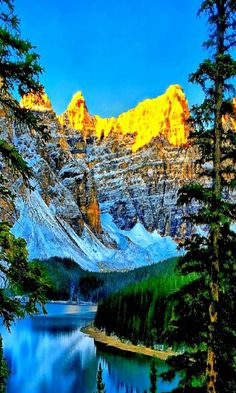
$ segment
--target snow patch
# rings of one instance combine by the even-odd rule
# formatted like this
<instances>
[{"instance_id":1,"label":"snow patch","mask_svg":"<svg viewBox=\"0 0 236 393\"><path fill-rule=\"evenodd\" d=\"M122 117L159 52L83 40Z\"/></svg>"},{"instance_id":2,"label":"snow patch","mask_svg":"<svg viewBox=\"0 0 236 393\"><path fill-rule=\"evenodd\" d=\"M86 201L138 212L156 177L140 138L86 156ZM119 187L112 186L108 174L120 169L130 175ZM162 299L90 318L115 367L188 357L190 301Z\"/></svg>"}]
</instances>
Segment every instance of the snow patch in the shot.
<instances>
[{"instance_id":1,"label":"snow patch","mask_svg":"<svg viewBox=\"0 0 236 393\"><path fill-rule=\"evenodd\" d=\"M116 248L110 248L104 245L92 232L85 224L81 238L78 236L68 223L61 218L57 216L54 209L48 207L43 200L38 191L34 191L28 195L27 199L18 198L16 203L21 215L11 231L17 236L25 238L27 242L30 259L38 258L43 259L55 256L66 257L70 258L77 262L83 269L94 271L103 270L118 270L131 269L154 263L173 256L180 255L180 251L177 250L177 244L169 237L162 237L155 231L151 233L146 230L141 223L137 223L131 230L120 230L113 221L112 217L109 213L102 214L101 219L103 229L106 234L117 244Z\"/></svg>"},{"instance_id":2,"label":"snow patch","mask_svg":"<svg viewBox=\"0 0 236 393\"><path fill-rule=\"evenodd\" d=\"M171 257L182 255L183 251L178 250L176 242L169 236L163 237L155 230L152 232L147 231L143 225L139 222L130 230L122 230L117 227L113 220L112 216L108 213L103 213L101 216L101 223L104 230L109 233L110 237L116 241L121 251L123 251L128 259L135 260L137 265L141 266L161 261Z\"/></svg>"}]
</instances>

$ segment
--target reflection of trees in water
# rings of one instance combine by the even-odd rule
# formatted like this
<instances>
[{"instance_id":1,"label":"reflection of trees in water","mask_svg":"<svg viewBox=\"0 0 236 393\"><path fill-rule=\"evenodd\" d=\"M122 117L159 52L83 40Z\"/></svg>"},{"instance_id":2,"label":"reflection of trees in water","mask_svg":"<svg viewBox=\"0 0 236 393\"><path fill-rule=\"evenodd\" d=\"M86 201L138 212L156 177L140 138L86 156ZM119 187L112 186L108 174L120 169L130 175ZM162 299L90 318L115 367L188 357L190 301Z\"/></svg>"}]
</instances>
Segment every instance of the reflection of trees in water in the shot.
<instances>
[{"instance_id":1,"label":"reflection of trees in water","mask_svg":"<svg viewBox=\"0 0 236 393\"><path fill-rule=\"evenodd\" d=\"M55 317L49 316L36 318L32 321L28 319L20 321L13 327L11 335L4 333L6 340L6 354L9 361L12 365L13 372L8 384L8 393L15 393L17 387L18 393L28 392L41 393L49 393L53 392L68 393L85 393L92 392L95 387L97 363L95 350L93 340L86 336L80 332L80 327L87 323L87 320L72 317L68 316Z\"/></svg>"},{"instance_id":2,"label":"reflection of trees in water","mask_svg":"<svg viewBox=\"0 0 236 393\"><path fill-rule=\"evenodd\" d=\"M149 391L150 383L150 368L152 360L152 357L148 357L143 355L126 352L124 352L118 349L107 346L101 343L96 342L95 344L97 351L97 357L101 359L103 371L103 381L105 382L106 392L109 393L142 393L146 390ZM179 378L178 375L175 380L170 383L168 382L163 382L161 378L158 378L157 391L172 391L173 388L177 386ZM164 362L156 358L155 363L157 367L158 374L160 374L167 369Z\"/></svg>"},{"instance_id":3,"label":"reflection of trees in water","mask_svg":"<svg viewBox=\"0 0 236 393\"><path fill-rule=\"evenodd\" d=\"M96 342L97 353L97 357L102 359L103 375L103 379L105 383L107 392L112 393L118 392L121 393L142 393L149 385L149 379L150 359L149 358L130 353L125 353L114 348L108 347Z\"/></svg>"},{"instance_id":4,"label":"reflection of trees in water","mask_svg":"<svg viewBox=\"0 0 236 393\"><path fill-rule=\"evenodd\" d=\"M65 390L66 393L86 393L95 391L96 378L97 364L97 360L95 356L91 358L84 364L83 354L81 357L81 353L77 352L64 366L65 374L73 374L73 382L71 385L70 390Z\"/></svg>"},{"instance_id":5,"label":"reflection of trees in water","mask_svg":"<svg viewBox=\"0 0 236 393\"><path fill-rule=\"evenodd\" d=\"M18 393L32 392L37 393L93 393L96 388L96 377L98 362L102 362L103 374L103 379L106 386L106 393L141 393L149 388L150 359L143 356L114 350L98 343L94 347L94 340L80 332L80 328L88 323L88 312L83 314L83 310L87 310L85 306L81 306L81 318L73 314L66 314L69 309L68 305L61 316L58 315L58 309L64 310L64 306L52 306L48 316L39 316L32 320L28 319L19 321L13 326L11 334L4 332L4 340L7 358L11 363L12 374L7 389L7 393L15 393L17 388ZM161 371L160 366L157 371Z\"/></svg>"},{"instance_id":6,"label":"reflection of trees in water","mask_svg":"<svg viewBox=\"0 0 236 393\"><path fill-rule=\"evenodd\" d=\"M47 317L41 316L43 317L37 317L33 320L32 321L32 330L40 332L47 332L48 334L55 335L59 335L63 333L69 333L78 330L78 323L80 320L80 318L71 318L65 317L63 318L59 316L59 317Z\"/></svg>"}]
</instances>

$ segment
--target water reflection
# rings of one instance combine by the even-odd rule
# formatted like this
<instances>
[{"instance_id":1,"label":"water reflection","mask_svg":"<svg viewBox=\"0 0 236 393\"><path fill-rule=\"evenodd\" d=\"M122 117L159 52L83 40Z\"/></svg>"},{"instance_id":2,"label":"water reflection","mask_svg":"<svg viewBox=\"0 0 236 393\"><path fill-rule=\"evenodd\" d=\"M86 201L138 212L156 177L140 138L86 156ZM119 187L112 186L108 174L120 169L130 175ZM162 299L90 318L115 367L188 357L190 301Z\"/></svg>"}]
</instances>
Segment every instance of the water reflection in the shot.
<instances>
[{"instance_id":1,"label":"water reflection","mask_svg":"<svg viewBox=\"0 0 236 393\"><path fill-rule=\"evenodd\" d=\"M95 392L96 374L98 364L101 360L104 369L103 374L107 393L142 393L149 385L149 358L135 355L129 355L119 352L115 352L111 349L98 344L94 345L94 340L80 332L80 328L93 320L96 308L92 306L82 305L49 304L47 308L48 312L47 316L39 315L32 320L28 318L18 321L12 328L11 335L2 329L5 354L12 372L11 376L8 381L7 393L64 393L91 393ZM171 388L160 384L158 392L163 392ZM161 362L158 366L159 370L164 366Z\"/></svg>"},{"instance_id":2,"label":"water reflection","mask_svg":"<svg viewBox=\"0 0 236 393\"><path fill-rule=\"evenodd\" d=\"M151 358L141 355L136 355L132 353L126 353L124 357L124 352L101 345L103 344L96 343L97 351L97 355L102 360L103 368L103 374L106 388L109 393L113 393L117 392L122 393L142 393L146 390L149 391L150 382L149 379ZM178 377L171 383L163 382L160 377L158 380L158 392L166 392L178 384ZM156 363L158 374L164 372L166 369L165 363L157 359L156 358Z\"/></svg>"}]
</instances>

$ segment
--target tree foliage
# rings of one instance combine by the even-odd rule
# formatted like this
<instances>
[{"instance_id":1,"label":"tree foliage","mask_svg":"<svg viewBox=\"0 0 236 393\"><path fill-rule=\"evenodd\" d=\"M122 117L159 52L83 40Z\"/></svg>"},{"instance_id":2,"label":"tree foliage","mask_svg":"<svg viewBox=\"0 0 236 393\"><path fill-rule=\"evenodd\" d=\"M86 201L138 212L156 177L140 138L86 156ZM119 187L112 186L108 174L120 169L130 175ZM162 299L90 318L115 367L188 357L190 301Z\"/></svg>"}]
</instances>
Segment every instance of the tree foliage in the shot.
<instances>
[{"instance_id":1,"label":"tree foliage","mask_svg":"<svg viewBox=\"0 0 236 393\"><path fill-rule=\"evenodd\" d=\"M163 263L163 268L159 270L156 274L149 278L128 286L113 294L99 304L95 319L95 324L98 328L102 328L106 330L107 334L116 333L119 337L131 340L133 344L142 343L148 346L153 346L161 342L161 336L172 316L173 302L169 300L169 295L178 291L185 283L197 278L195 275L181 276L173 271L177 260L173 260Z\"/></svg>"},{"instance_id":2,"label":"tree foliage","mask_svg":"<svg viewBox=\"0 0 236 393\"><path fill-rule=\"evenodd\" d=\"M35 51L35 47L27 40L22 39L19 27L19 20L14 11L14 4L13 0L0 0L0 106L8 116L29 124L36 126L36 119L30 111L20 107L17 98L32 91L37 92L41 91L42 87L39 82L39 77L43 70L39 63L39 56Z\"/></svg>"},{"instance_id":3,"label":"tree foliage","mask_svg":"<svg viewBox=\"0 0 236 393\"><path fill-rule=\"evenodd\" d=\"M45 299L48 283L38 265L28 263L28 254L25 241L14 236L11 232L11 221L1 218L8 213L9 205L13 205L15 195L11 187L9 175L14 182L16 177L22 177L25 183L29 184L30 169L17 150L10 142L0 138L0 145L1 172L0 179L0 315L3 319L4 325L9 329L12 322L18 317L22 317L26 314L32 315L37 312L40 306L44 309ZM32 91L41 91L39 79L42 69L38 62L39 56L34 52L34 48L29 41L22 39L19 30L19 20L15 14L12 0L0 0L0 109L3 127L7 128L9 122L17 121L36 126L36 118L26 110L21 108L17 100L17 94L21 96ZM7 376L6 368L2 353L2 346L0 346L0 376L1 392L5 390L4 383Z\"/></svg>"},{"instance_id":4,"label":"tree foliage","mask_svg":"<svg viewBox=\"0 0 236 393\"><path fill-rule=\"evenodd\" d=\"M96 386L96 392L94 393L105 393L105 384L103 383L102 372L103 372L102 369L101 363L99 363L98 372L97 370Z\"/></svg>"},{"instance_id":5,"label":"tree foliage","mask_svg":"<svg viewBox=\"0 0 236 393\"><path fill-rule=\"evenodd\" d=\"M9 373L6 363L6 362L3 356L2 339L1 335L0 337L0 393L4 393L5 391L6 380L7 380Z\"/></svg>"},{"instance_id":6,"label":"tree foliage","mask_svg":"<svg viewBox=\"0 0 236 393\"><path fill-rule=\"evenodd\" d=\"M150 389L150 393L157 393L157 371L154 359L151 364L150 371L150 385L151 383Z\"/></svg>"},{"instance_id":7,"label":"tree foliage","mask_svg":"<svg viewBox=\"0 0 236 393\"><path fill-rule=\"evenodd\" d=\"M193 225L200 225L207 230L204 236L196 234L185 242L186 255L178 261L178 270L184 274L194 272L199 274L199 279L183 287L177 297L172 296L175 306L174 316L164 336L171 343L186 347L184 353L168 362L172 369L163 376L171 379L177 371L181 376L180 385L174 392L189 392L228 393L236 390L236 353L235 348L236 326L232 317L235 313L235 264L236 236L232 229L232 225L236 218L236 206L233 193L236 183L236 134L233 128L235 111L231 97L236 93L231 81L236 74L236 63L232 56L232 50L236 43L236 2L228 0L204 0L199 12L206 15L209 27L209 38L204 45L212 55L200 64L196 72L190 75L190 81L200 85L206 95L203 103L192 108L192 141L198 147L199 155L198 165L199 183L187 185L180 191L179 204L198 203L199 208L197 213L190 215L189 219Z\"/></svg>"},{"instance_id":8,"label":"tree foliage","mask_svg":"<svg viewBox=\"0 0 236 393\"><path fill-rule=\"evenodd\" d=\"M106 298L111 294L127 286L157 275L163 275L167 278L169 273L171 275L173 271L173 265L175 262L175 258L170 259L165 261L124 272L122 271L100 272L91 272L84 270L75 262L68 258L53 257L46 260L38 261L37 259L37 263L51 282L47 295L48 299L53 300L69 300L71 293L71 287L72 285L79 298L84 301L89 301L96 302Z\"/></svg>"}]
</instances>

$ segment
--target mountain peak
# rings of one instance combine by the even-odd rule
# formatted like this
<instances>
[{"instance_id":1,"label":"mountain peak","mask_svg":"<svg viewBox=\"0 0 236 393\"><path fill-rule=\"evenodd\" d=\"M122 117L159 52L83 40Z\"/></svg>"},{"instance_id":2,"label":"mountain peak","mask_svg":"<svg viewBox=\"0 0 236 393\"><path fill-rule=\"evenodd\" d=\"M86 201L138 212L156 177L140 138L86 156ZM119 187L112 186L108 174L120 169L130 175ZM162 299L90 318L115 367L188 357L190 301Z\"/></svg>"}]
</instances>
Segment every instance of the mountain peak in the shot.
<instances>
[{"instance_id":1,"label":"mountain peak","mask_svg":"<svg viewBox=\"0 0 236 393\"><path fill-rule=\"evenodd\" d=\"M169 142L175 146L179 146L186 143L189 133L187 124L187 120L189 116L188 104L182 88L177 83L168 87L165 93L161 96L151 99L147 99L141 102L134 108L123 113L116 118L102 118L99 116L91 116L88 111L84 97L80 91L74 95L66 111L58 118L61 124L66 124L70 127L80 131L87 135L87 133L93 131L98 138L106 137L111 133L116 134L119 139L123 135L130 134L134 134L134 142L131 149L134 151L147 144L155 137L164 136Z\"/></svg>"},{"instance_id":2,"label":"mountain peak","mask_svg":"<svg viewBox=\"0 0 236 393\"><path fill-rule=\"evenodd\" d=\"M67 108L67 111L77 109L75 108L80 108L82 106L86 106L85 100L81 91L77 91L73 96Z\"/></svg>"},{"instance_id":3,"label":"mountain peak","mask_svg":"<svg viewBox=\"0 0 236 393\"><path fill-rule=\"evenodd\" d=\"M74 101L82 99L84 101L85 101L84 98L83 93L82 95L82 91L77 91L73 96L71 101Z\"/></svg>"},{"instance_id":4,"label":"mountain peak","mask_svg":"<svg viewBox=\"0 0 236 393\"><path fill-rule=\"evenodd\" d=\"M50 100L48 96L43 89L41 92L35 93L30 93L26 95L24 95L20 102L20 106L24 108L29 109L35 111L43 112L46 111L52 111L53 109Z\"/></svg>"},{"instance_id":5,"label":"mountain peak","mask_svg":"<svg viewBox=\"0 0 236 393\"><path fill-rule=\"evenodd\" d=\"M165 94L172 95L180 94L184 94L183 91L182 87L178 84L173 84L169 86L166 90Z\"/></svg>"},{"instance_id":6,"label":"mountain peak","mask_svg":"<svg viewBox=\"0 0 236 393\"><path fill-rule=\"evenodd\" d=\"M77 130L85 132L89 129L94 128L93 123L92 117L90 115L87 108L85 100L81 91L77 91L73 96L66 110L62 115L58 116L58 120L62 125L67 124L71 128L73 128Z\"/></svg>"},{"instance_id":7,"label":"mountain peak","mask_svg":"<svg viewBox=\"0 0 236 393\"><path fill-rule=\"evenodd\" d=\"M149 143L154 138L161 136L165 137L171 145L178 146L186 143L189 133L187 122L189 115L188 103L182 88L178 84L169 86L164 94L155 98L145 100L141 102L134 108L126 112L119 115L117 119L103 119L96 115L96 132L98 136L103 132L106 137L112 129L114 132L125 134L131 133L136 135L132 149L134 151Z\"/></svg>"}]
</instances>

